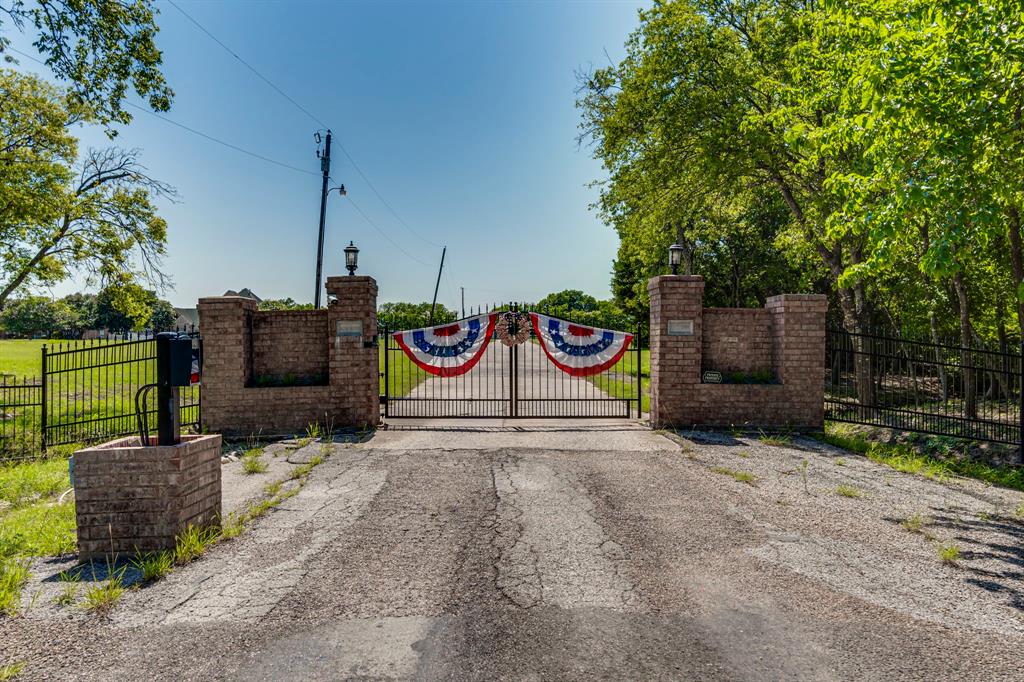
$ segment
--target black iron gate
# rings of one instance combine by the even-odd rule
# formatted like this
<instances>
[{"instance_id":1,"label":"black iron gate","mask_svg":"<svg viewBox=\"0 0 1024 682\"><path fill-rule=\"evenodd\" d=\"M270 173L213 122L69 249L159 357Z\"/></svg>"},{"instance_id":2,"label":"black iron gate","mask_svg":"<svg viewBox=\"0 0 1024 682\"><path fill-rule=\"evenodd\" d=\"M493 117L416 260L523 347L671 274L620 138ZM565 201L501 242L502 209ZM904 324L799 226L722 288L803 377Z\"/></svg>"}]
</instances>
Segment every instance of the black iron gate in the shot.
<instances>
[{"instance_id":1,"label":"black iron gate","mask_svg":"<svg viewBox=\"0 0 1024 682\"><path fill-rule=\"evenodd\" d=\"M638 327L627 350L616 363L605 371L591 376L572 376L556 367L542 349L532 328L526 341L509 347L497 338L493 338L476 365L466 373L458 376L441 377L430 374L411 361L392 335L398 330L389 330L383 324L379 332L381 353L380 368L383 416L394 418L639 418L642 412L642 358L641 335ZM510 306L513 311L529 308L521 306Z\"/></svg>"}]
</instances>

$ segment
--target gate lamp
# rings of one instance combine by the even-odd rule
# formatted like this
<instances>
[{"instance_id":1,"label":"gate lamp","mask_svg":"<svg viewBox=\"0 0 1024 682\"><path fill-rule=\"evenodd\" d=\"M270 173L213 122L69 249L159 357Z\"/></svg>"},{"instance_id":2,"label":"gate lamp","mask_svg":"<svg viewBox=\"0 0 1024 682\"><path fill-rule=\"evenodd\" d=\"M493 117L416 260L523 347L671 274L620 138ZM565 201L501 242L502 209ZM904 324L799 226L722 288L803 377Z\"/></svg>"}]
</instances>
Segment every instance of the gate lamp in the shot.
<instances>
[{"instance_id":1,"label":"gate lamp","mask_svg":"<svg viewBox=\"0 0 1024 682\"><path fill-rule=\"evenodd\" d=\"M669 262L671 269L672 275L678 275L678 268L681 263L684 249L684 247L678 243L674 243L669 248Z\"/></svg>"},{"instance_id":2,"label":"gate lamp","mask_svg":"<svg viewBox=\"0 0 1024 682\"><path fill-rule=\"evenodd\" d=\"M358 266L358 256L359 250L351 240L350 245L344 248L345 260L345 264L350 276L354 276Z\"/></svg>"}]
</instances>

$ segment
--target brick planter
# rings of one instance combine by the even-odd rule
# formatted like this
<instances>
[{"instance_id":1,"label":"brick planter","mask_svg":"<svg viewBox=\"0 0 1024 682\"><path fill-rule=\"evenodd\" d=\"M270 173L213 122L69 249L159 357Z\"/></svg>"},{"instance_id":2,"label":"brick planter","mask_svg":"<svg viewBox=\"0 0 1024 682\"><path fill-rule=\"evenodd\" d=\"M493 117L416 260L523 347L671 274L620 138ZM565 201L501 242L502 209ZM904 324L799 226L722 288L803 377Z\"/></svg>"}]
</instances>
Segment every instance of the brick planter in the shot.
<instances>
[{"instance_id":1,"label":"brick planter","mask_svg":"<svg viewBox=\"0 0 1024 682\"><path fill-rule=\"evenodd\" d=\"M74 481L79 559L85 561L109 556L111 552L122 555L173 548L176 536L189 526L206 526L218 524L221 511L221 435L183 435L179 445L141 447L137 437L123 438L74 453Z\"/></svg>"}]
</instances>

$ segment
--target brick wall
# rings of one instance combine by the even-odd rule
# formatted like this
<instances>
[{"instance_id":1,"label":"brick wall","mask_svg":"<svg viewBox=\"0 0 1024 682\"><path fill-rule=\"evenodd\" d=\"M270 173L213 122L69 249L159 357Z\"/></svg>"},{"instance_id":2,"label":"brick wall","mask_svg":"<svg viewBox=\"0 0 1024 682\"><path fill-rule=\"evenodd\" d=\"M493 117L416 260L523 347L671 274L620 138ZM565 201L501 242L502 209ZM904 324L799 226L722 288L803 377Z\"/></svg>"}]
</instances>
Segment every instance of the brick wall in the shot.
<instances>
[{"instance_id":1,"label":"brick wall","mask_svg":"<svg viewBox=\"0 0 1024 682\"><path fill-rule=\"evenodd\" d=\"M123 555L174 548L176 536L190 526L205 527L219 523L221 511L221 435L185 435L179 445L138 447L138 437L123 438L100 446L77 451L74 456L74 481L79 559L83 561L105 557L113 553Z\"/></svg>"},{"instance_id":2,"label":"brick wall","mask_svg":"<svg viewBox=\"0 0 1024 682\"><path fill-rule=\"evenodd\" d=\"M238 297L214 297L200 299L198 307L203 332L204 360L202 383L202 422L206 430L239 435L254 433L274 434L301 431L312 422L330 423L337 427L358 427L376 425L379 420L379 396L376 306L377 286L372 277L328 277L326 288L331 300L326 310L281 313L257 312L254 301ZM253 376L309 375L318 372L327 376L326 385L253 387ZM338 334L356 323L361 336Z\"/></svg>"},{"instance_id":3,"label":"brick wall","mask_svg":"<svg viewBox=\"0 0 1024 682\"><path fill-rule=\"evenodd\" d=\"M257 311L252 314L252 334L253 376L257 379L261 377L280 379L290 376L300 379L315 377L328 377L328 347L325 341L327 334L327 310L301 310L297 311Z\"/></svg>"},{"instance_id":4,"label":"brick wall","mask_svg":"<svg viewBox=\"0 0 1024 682\"><path fill-rule=\"evenodd\" d=\"M764 309L703 309L703 281L702 277L662 276L649 280L651 307L651 422L657 427L732 426L783 428L822 428L823 422L826 297L818 295L785 295L769 298ZM701 369L714 369L726 372L750 372L768 368L780 382L775 384L702 384ZM669 322L691 320L694 334L685 336L669 335Z\"/></svg>"},{"instance_id":5,"label":"brick wall","mask_svg":"<svg viewBox=\"0 0 1024 682\"><path fill-rule=\"evenodd\" d=\"M702 352L702 369L720 371L724 373L748 373L772 371L774 366L773 355L772 314L768 309L748 309L704 308L703 313Z\"/></svg>"}]
</instances>

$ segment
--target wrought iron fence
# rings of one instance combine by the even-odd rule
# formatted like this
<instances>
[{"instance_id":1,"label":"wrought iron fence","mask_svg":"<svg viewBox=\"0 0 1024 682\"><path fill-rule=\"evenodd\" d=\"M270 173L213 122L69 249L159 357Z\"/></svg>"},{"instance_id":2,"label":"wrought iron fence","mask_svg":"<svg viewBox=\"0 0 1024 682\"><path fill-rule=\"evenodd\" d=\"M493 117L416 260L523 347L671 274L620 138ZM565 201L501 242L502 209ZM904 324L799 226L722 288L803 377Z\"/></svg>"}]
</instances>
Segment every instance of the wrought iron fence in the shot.
<instances>
[{"instance_id":1,"label":"wrought iron fence","mask_svg":"<svg viewBox=\"0 0 1024 682\"><path fill-rule=\"evenodd\" d=\"M61 342L41 348L41 379L6 378L0 385L0 459L32 457L53 446L95 442L135 433L137 428L134 399L138 388L156 382L156 340L151 333L135 340L119 341L94 340ZM181 427L199 429L201 404L200 386L180 388ZM150 423L156 423L155 393L151 393L145 407ZM195 344L200 343L198 332L191 328L177 331L189 334Z\"/></svg>"},{"instance_id":2,"label":"wrought iron fence","mask_svg":"<svg viewBox=\"0 0 1024 682\"><path fill-rule=\"evenodd\" d=\"M0 379L0 460L22 456L26 453L33 453L41 450L41 433L39 429L43 407L42 382L39 378L21 378L3 375Z\"/></svg>"},{"instance_id":3,"label":"wrought iron fence","mask_svg":"<svg viewBox=\"0 0 1024 682\"><path fill-rule=\"evenodd\" d=\"M828 331L825 403L826 419L983 441L1021 445L1024 441L1024 428L1022 406L1022 361L1024 349L1003 350L983 347L970 347L875 334L858 334L834 329Z\"/></svg>"}]
</instances>

